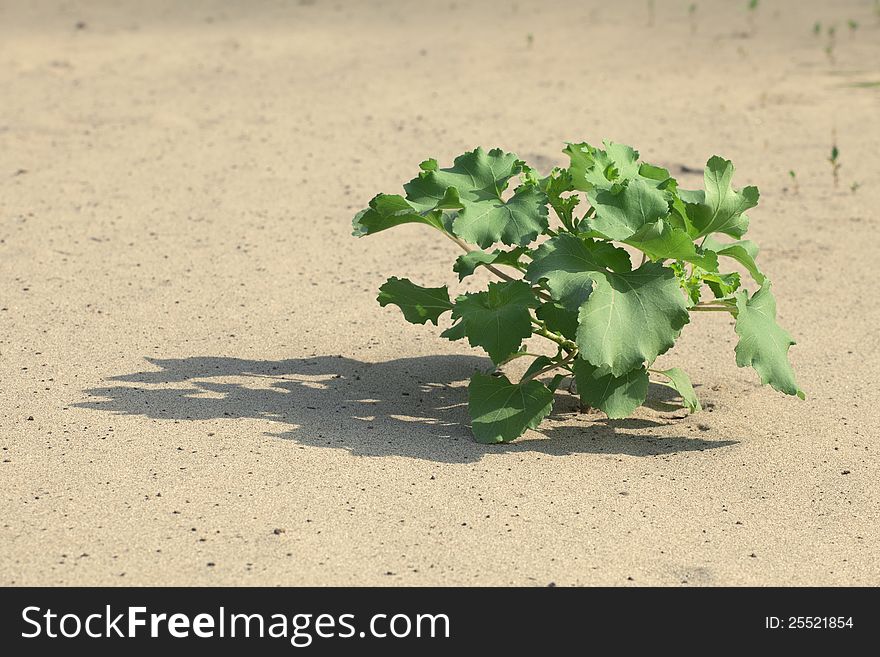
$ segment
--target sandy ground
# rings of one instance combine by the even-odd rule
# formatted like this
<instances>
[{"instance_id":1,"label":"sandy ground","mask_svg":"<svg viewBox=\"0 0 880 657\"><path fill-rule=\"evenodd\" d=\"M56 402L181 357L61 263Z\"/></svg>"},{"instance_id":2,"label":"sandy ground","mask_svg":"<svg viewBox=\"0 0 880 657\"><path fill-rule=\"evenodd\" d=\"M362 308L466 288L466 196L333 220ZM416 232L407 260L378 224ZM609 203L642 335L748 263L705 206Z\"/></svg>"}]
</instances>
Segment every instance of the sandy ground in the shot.
<instances>
[{"instance_id":1,"label":"sandy ground","mask_svg":"<svg viewBox=\"0 0 880 657\"><path fill-rule=\"evenodd\" d=\"M0 4L0 584L637 584L880 584L878 477L880 421L876 380L880 315L873 298L880 198L880 24L867 1L762 2L752 31L744 2L700 1L692 34L685 0L658 1L653 26L645 3L410 2L22 2ZM428 155L444 161L474 145L502 146L546 169L561 160L563 141L609 139L634 144L647 160L669 166L685 186L699 186L701 176L682 172L719 153L736 162L738 185L758 184L763 196L751 222L780 305L780 320L799 340L791 353L807 402L779 395L733 364L734 335L727 317L699 315L663 362L688 369L708 410L680 420L649 409L624 422L578 413L563 399L542 429L508 446L482 447L470 438L463 385L474 368L489 365L478 353L375 304L376 287L391 274L425 284L453 283L454 247L415 225L361 240L349 238L351 216L377 191L396 192ZM841 185L835 190L827 159L836 127L841 154ZM838 24L832 63L811 26Z\"/></svg>"}]
</instances>

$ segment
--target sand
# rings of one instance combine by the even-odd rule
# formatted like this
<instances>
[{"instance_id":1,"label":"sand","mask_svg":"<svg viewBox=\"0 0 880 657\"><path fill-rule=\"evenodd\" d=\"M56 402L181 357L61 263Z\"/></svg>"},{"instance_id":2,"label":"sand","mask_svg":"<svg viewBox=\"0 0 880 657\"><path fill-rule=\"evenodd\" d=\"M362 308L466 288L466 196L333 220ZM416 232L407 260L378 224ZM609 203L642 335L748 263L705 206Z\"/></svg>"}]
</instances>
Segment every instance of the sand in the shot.
<instances>
[{"instance_id":1,"label":"sand","mask_svg":"<svg viewBox=\"0 0 880 657\"><path fill-rule=\"evenodd\" d=\"M878 585L878 364L880 312L873 300L880 198L880 25L867 2L762 2L752 30L744 2L700 1L692 34L685 1L658 1L653 26L645 2L197 2L166 2L4 2L0 15L0 585L240 585ZM455 246L414 225L357 241L349 236L351 216L378 191L397 192L429 155L444 161L479 144L511 150L544 169L560 162L565 140L629 142L692 188L707 157L717 153L735 161L738 185L758 184L762 204L750 214L763 268L773 280L781 322L799 341L790 354L808 401L777 394L733 362L735 338L728 316L700 313L660 363L688 369L707 410L690 418L643 408L629 421L582 414L565 398L539 430L507 446L478 446L470 436L464 387L472 370L490 365L480 353L376 305L376 288L391 274L427 285L455 284ZM815 21L838 25L832 63L812 29ZM834 128L841 153L840 186L834 188L828 161Z\"/></svg>"}]
</instances>

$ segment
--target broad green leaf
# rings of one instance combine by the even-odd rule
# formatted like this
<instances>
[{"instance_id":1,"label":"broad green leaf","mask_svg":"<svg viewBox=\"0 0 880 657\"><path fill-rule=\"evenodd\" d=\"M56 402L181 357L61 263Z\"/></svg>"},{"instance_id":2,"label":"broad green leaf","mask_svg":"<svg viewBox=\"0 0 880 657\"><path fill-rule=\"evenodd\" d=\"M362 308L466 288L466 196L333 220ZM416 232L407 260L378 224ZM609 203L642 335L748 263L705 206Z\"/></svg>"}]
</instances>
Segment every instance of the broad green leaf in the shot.
<instances>
[{"instance_id":1,"label":"broad green leaf","mask_svg":"<svg viewBox=\"0 0 880 657\"><path fill-rule=\"evenodd\" d=\"M644 252L650 259L658 261L669 259L686 261L697 265L708 271L717 271L717 255L711 251L705 251L694 244L692 238L683 230L671 227L665 220L659 220L644 226L624 242Z\"/></svg>"},{"instance_id":2,"label":"broad green leaf","mask_svg":"<svg viewBox=\"0 0 880 657\"><path fill-rule=\"evenodd\" d=\"M521 247L517 247L509 251L496 250L490 253L480 250L471 251L458 257L453 267L453 271L457 272L460 281L473 274L477 267L484 265L491 265L498 264L514 266L519 264L519 259L526 250Z\"/></svg>"},{"instance_id":3,"label":"broad green leaf","mask_svg":"<svg viewBox=\"0 0 880 657\"><path fill-rule=\"evenodd\" d=\"M673 270L656 263L648 262L634 271L626 273L605 272L594 276L595 288L580 308L577 341L581 357L598 367L608 366L614 376L620 376L654 359L672 347L682 328L689 320L686 304Z\"/></svg>"},{"instance_id":4,"label":"broad green leaf","mask_svg":"<svg viewBox=\"0 0 880 657\"><path fill-rule=\"evenodd\" d=\"M453 319L460 320L470 345L474 347L482 347L496 365L519 350L523 340L531 335L531 317L529 309L536 306L537 302L530 286L521 280L512 282L490 283L487 291L459 296L456 300L452 315Z\"/></svg>"},{"instance_id":5,"label":"broad green leaf","mask_svg":"<svg viewBox=\"0 0 880 657\"><path fill-rule=\"evenodd\" d=\"M753 241L747 240L741 240L729 243L723 243L710 236L704 242L705 249L715 252L717 255L731 258L741 263L746 269L759 286L764 284L765 279L764 275L757 266L755 261L758 253L758 247Z\"/></svg>"},{"instance_id":6,"label":"broad green leaf","mask_svg":"<svg viewBox=\"0 0 880 657\"><path fill-rule=\"evenodd\" d=\"M677 391L681 396L684 403L692 413L698 412L702 410L701 406L688 376L684 371L679 368L673 368L656 372L669 380L661 383L670 387Z\"/></svg>"},{"instance_id":7,"label":"broad green leaf","mask_svg":"<svg viewBox=\"0 0 880 657\"><path fill-rule=\"evenodd\" d=\"M522 166L516 155L495 149L486 153L481 147L456 157L452 167L443 169L432 163L415 178L404 186L408 199L414 206L425 210L437 208L446 200L449 209L459 209L452 225L455 234L465 240L485 248L500 241L504 244L526 246L548 227L547 196L531 183L520 186L508 201L501 200L511 178L522 171ZM455 198L459 205L452 208L448 189L456 190Z\"/></svg>"},{"instance_id":8,"label":"broad green leaf","mask_svg":"<svg viewBox=\"0 0 880 657\"><path fill-rule=\"evenodd\" d=\"M453 305L450 301L446 286L435 288L427 288L416 285L407 279L399 279L391 276L379 289L378 302L383 307L389 304L397 305L403 313L406 320L415 324L425 324L428 320L437 325L439 316L445 312L453 309Z\"/></svg>"},{"instance_id":9,"label":"broad green leaf","mask_svg":"<svg viewBox=\"0 0 880 657\"><path fill-rule=\"evenodd\" d=\"M472 420L472 430L477 441L486 444L509 442L519 437L528 429L535 429L550 412L552 407L553 393L543 384L533 379L524 384L513 384L504 376L490 376L475 372L469 385L469 410Z\"/></svg>"},{"instance_id":10,"label":"broad green leaf","mask_svg":"<svg viewBox=\"0 0 880 657\"><path fill-rule=\"evenodd\" d=\"M537 318L542 320L550 331L561 334L566 338L572 341L576 340L577 322L578 316L576 311L568 310L558 303L554 302L548 302L541 305L536 311Z\"/></svg>"},{"instance_id":11,"label":"broad green leaf","mask_svg":"<svg viewBox=\"0 0 880 657\"><path fill-rule=\"evenodd\" d=\"M604 368L598 368L581 358L577 358L573 367L577 385L577 390L582 402L603 411L612 419L627 417L646 400L648 386L648 375L643 366L616 377Z\"/></svg>"},{"instance_id":12,"label":"broad green leaf","mask_svg":"<svg viewBox=\"0 0 880 657\"><path fill-rule=\"evenodd\" d=\"M525 246L531 242L548 227L547 198L536 186L524 185L519 187L507 202L465 203L465 209L461 211L454 221L453 230L456 235L467 241L485 248L500 241L507 245L518 245Z\"/></svg>"},{"instance_id":13,"label":"broad green leaf","mask_svg":"<svg viewBox=\"0 0 880 657\"><path fill-rule=\"evenodd\" d=\"M447 338L451 341L456 341L466 337L464 323L458 322L448 328L441 333L441 337Z\"/></svg>"},{"instance_id":14,"label":"broad green leaf","mask_svg":"<svg viewBox=\"0 0 880 657\"><path fill-rule=\"evenodd\" d=\"M776 324L776 302L771 290L770 282L768 280L750 299L745 289L736 293L737 315L735 329L740 338L735 350L738 367L752 366L758 373L762 383L769 384L775 389L786 394L795 395L803 399L805 394L797 385L793 370L788 359L789 347L795 343L790 334Z\"/></svg>"},{"instance_id":15,"label":"broad green leaf","mask_svg":"<svg viewBox=\"0 0 880 657\"><path fill-rule=\"evenodd\" d=\"M628 271L631 267L629 256L625 251L608 243L581 239L565 232L544 242L534 253L534 259L527 269L526 278L534 283L538 283L541 279L545 279L554 299L559 300L567 310L577 310L588 297L593 286L592 272L604 270L610 268L616 271Z\"/></svg>"},{"instance_id":16,"label":"broad green leaf","mask_svg":"<svg viewBox=\"0 0 880 657\"><path fill-rule=\"evenodd\" d=\"M702 275L702 279L710 288L716 299L721 299L726 298L733 294L740 286L741 280L739 273L735 272L724 274L706 272Z\"/></svg>"},{"instance_id":17,"label":"broad green leaf","mask_svg":"<svg viewBox=\"0 0 880 657\"><path fill-rule=\"evenodd\" d=\"M609 189L599 189L586 193L596 212L595 216L588 220L589 227L610 239L623 240L630 237L645 225L654 223L669 214L668 203L664 192L637 179L633 179L622 185L616 185Z\"/></svg>"},{"instance_id":18,"label":"broad green leaf","mask_svg":"<svg viewBox=\"0 0 880 657\"><path fill-rule=\"evenodd\" d=\"M421 213L402 197L398 195L379 194L370 201L368 208L358 213L353 220L353 235L359 237L379 232L400 225L408 223L422 223L441 230L444 229L440 212L432 209Z\"/></svg>"},{"instance_id":19,"label":"broad green leaf","mask_svg":"<svg viewBox=\"0 0 880 657\"><path fill-rule=\"evenodd\" d=\"M687 215L692 227L694 240L714 232L724 233L736 238L741 238L748 228L748 218L743 212L758 205L759 193L757 187L749 186L738 192L731 187L731 183L735 168L731 162L715 155L707 163L704 174L705 193L679 191L679 196L686 201Z\"/></svg>"}]
</instances>

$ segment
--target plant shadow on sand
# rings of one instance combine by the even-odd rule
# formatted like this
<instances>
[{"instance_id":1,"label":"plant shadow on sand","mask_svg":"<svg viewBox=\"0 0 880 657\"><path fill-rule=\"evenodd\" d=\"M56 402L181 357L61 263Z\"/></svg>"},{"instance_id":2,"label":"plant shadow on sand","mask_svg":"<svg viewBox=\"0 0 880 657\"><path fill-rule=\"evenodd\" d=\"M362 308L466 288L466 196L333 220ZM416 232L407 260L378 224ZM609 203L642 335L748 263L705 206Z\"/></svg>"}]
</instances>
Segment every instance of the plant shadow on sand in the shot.
<instances>
[{"instance_id":1,"label":"plant shadow on sand","mask_svg":"<svg viewBox=\"0 0 880 657\"><path fill-rule=\"evenodd\" d=\"M368 363L338 356L321 356L309 358L269 361L216 357L194 357L178 359L145 359L155 369L112 377L119 384L84 391L92 398L75 406L114 413L172 420L202 420L244 418L261 419L291 425L292 429L272 435L309 446L342 448L357 456L403 456L453 463L478 462L484 455L501 452L535 452L556 456L578 453L619 454L646 456L724 447L737 441L626 433L670 423L643 419L609 420L600 415L577 426L542 427L541 431L553 439L523 439L509 444L488 446L475 443L470 435L466 383L474 369L487 370L489 360L473 356L432 356ZM565 407L568 413L557 411L551 419L570 420L577 404L571 396L564 404L558 399L557 408Z\"/></svg>"}]
</instances>

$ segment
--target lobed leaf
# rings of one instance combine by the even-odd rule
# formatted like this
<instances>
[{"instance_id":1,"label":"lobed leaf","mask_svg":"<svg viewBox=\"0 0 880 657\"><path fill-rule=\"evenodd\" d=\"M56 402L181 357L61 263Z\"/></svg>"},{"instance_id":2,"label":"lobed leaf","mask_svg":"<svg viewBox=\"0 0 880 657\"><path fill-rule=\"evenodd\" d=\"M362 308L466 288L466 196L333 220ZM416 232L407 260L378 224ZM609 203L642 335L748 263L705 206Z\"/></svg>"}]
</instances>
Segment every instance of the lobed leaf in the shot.
<instances>
[{"instance_id":1,"label":"lobed leaf","mask_svg":"<svg viewBox=\"0 0 880 657\"><path fill-rule=\"evenodd\" d=\"M500 265L518 266L521 256L525 253L525 249L521 247L517 247L509 251L496 250L490 253L480 250L476 250L463 254L457 258L452 270L457 273L460 280L472 275L479 266L502 264Z\"/></svg>"},{"instance_id":2,"label":"lobed leaf","mask_svg":"<svg viewBox=\"0 0 880 657\"><path fill-rule=\"evenodd\" d=\"M609 269L623 272L631 270L631 261L625 250L615 247L608 243L579 238L567 233L562 233L543 243L533 254L533 260L526 272L526 278L534 283L545 279L554 299L558 300L566 309L576 311L586 301L593 287L592 273Z\"/></svg>"},{"instance_id":3,"label":"lobed leaf","mask_svg":"<svg viewBox=\"0 0 880 657\"><path fill-rule=\"evenodd\" d=\"M513 384L504 376L492 376L476 373L472 377L468 388L469 396L469 410L472 420L472 430L477 441L486 444L509 442L522 435L528 429L535 429L539 424L552 410L553 392L539 381L531 380L523 384Z\"/></svg>"},{"instance_id":4,"label":"lobed leaf","mask_svg":"<svg viewBox=\"0 0 880 657\"><path fill-rule=\"evenodd\" d=\"M702 410L701 406L688 376L684 371L679 368L671 368L666 370L658 370L657 373L666 377L668 381L661 384L672 388L680 394L684 403L692 414Z\"/></svg>"},{"instance_id":5,"label":"lobed leaf","mask_svg":"<svg viewBox=\"0 0 880 657\"><path fill-rule=\"evenodd\" d=\"M607 366L615 376L621 376L646 362L651 363L658 356L672 347L682 328L690 319L673 270L659 264L648 262L632 272L622 273L605 272L594 276L595 287L579 311L577 341L581 357L597 367Z\"/></svg>"},{"instance_id":6,"label":"lobed leaf","mask_svg":"<svg viewBox=\"0 0 880 657\"><path fill-rule=\"evenodd\" d=\"M746 269L759 286L764 284L765 280L765 276L757 266L755 260L759 250L757 246L753 241L747 240L742 240L730 243L723 243L710 236L704 241L704 247L708 250L715 252L719 256L723 256L731 258L741 263Z\"/></svg>"},{"instance_id":7,"label":"lobed leaf","mask_svg":"<svg viewBox=\"0 0 880 657\"><path fill-rule=\"evenodd\" d=\"M444 313L454 308L449 298L447 287L427 288L416 285L409 280L391 277L381 286L377 300L382 307L391 304L397 305L401 310L406 320L415 324L425 324L428 320L437 325L439 316Z\"/></svg>"},{"instance_id":8,"label":"lobed leaf","mask_svg":"<svg viewBox=\"0 0 880 657\"><path fill-rule=\"evenodd\" d=\"M767 281L750 299L747 292L742 290L736 294L737 314L735 329L740 338L735 348L736 362L739 367L752 366L758 373L763 384L769 384L778 391L804 399L805 395L796 382L794 372L788 359L789 346L796 344L790 334L776 324L776 302L771 290L771 282Z\"/></svg>"},{"instance_id":9,"label":"lobed leaf","mask_svg":"<svg viewBox=\"0 0 880 657\"><path fill-rule=\"evenodd\" d=\"M587 222L589 227L607 238L620 241L629 238L647 224L652 224L669 214L668 203L663 191L635 178L621 185L615 185L608 189L593 189L587 195L597 214Z\"/></svg>"},{"instance_id":10,"label":"lobed leaf","mask_svg":"<svg viewBox=\"0 0 880 657\"><path fill-rule=\"evenodd\" d=\"M692 226L692 237L696 239L717 232L724 233L736 238L741 238L748 228L748 218L743 212L757 205L759 197L758 188L750 186L737 193L731 186L734 169L733 163L718 156L714 156L708 160L704 173L705 192L686 192L680 189L678 194L685 203L689 222Z\"/></svg>"},{"instance_id":11,"label":"lobed leaf","mask_svg":"<svg viewBox=\"0 0 880 657\"><path fill-rule=\"evenodd\" d=\"M522 171L522 164L514 154L495 149L487 153L481 147L454 158L453 167L437 168L436 161L430 160L419 175L404 186L409 200L415 206L424 210L435 209L451 198L448 190L454 189L457 206L445 208L458 210L451 227L458 237L485 248L499 242L509 245L526 246L548 227L547 196L533 184L521 185L509 200L503 200L502 195L507 188L510 179Z\"/></svg>"},{"instance_id":12,"label":"lobed leaf","mask_svg":"<svg viewBox=\"0 0 880 657\"><path fill-rule=\"evenodd\" d=\"M575 361L573 366L579 396L584 403L601 410L612 419L627 417L646 400L648 386L648 376L644 366L626 372L616 377L604 368L598 368L580 358Z\"/></svg>"},{"instance_id":13,"label":"lobed leaf","mask_svg":"<svg viewBox=\"0 0 880 657\"><path fill-rule=\"evenodd\" d=\"M685 261L695 264L708 271L717 271L718 265L717 256L714 252L705 250L695 245L692 239L684 230L672 227L663 220L659 220L653 223L645 225L632 236L623 241L628 244L642 251L652 260L661 261L668 259Z\"/></svg>"},{"instance_id":14,"label":"lobed leaf","mask_svg":"<svg viewBox=\"0 0 880 657\"><path fill-rule=\"evenodd\" d=\"M519 350L523 340L531 335L531 317L529 309L537 306L537 301L529 285L521 281L490 283L487 291L459 296L456 300L452 316L454 320L460 320L460 325L455 325L443 333L443 337L458 336L463 332L472 347L481 347L486 351L494 363L499 363Z\"/></svg>"},{"instance_id":15,"label":"lobed leaf","mask_svg":"<svg viewBox=\"0 0 880 657\"><path fill-rule=\"evenodd\" d=\"M443 226L441 213L432 209L421 213L405 199L398 195L379 194L370 201L368 208L359 212L353 219L353 236L360 237L379 232L400 225L408 223L422 223L443 230Z\"/></svg>"}]
</instances>

